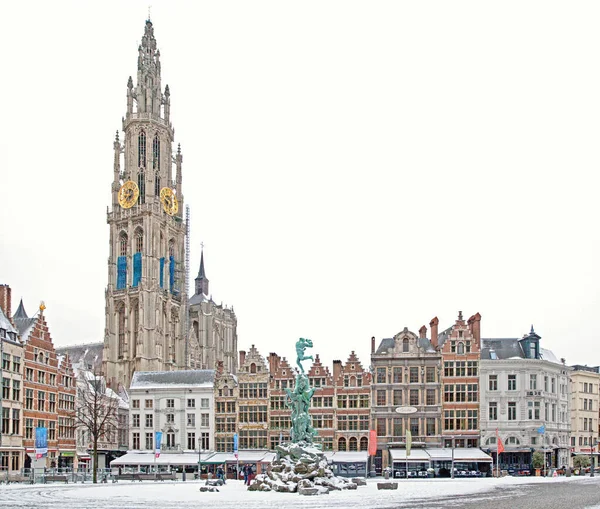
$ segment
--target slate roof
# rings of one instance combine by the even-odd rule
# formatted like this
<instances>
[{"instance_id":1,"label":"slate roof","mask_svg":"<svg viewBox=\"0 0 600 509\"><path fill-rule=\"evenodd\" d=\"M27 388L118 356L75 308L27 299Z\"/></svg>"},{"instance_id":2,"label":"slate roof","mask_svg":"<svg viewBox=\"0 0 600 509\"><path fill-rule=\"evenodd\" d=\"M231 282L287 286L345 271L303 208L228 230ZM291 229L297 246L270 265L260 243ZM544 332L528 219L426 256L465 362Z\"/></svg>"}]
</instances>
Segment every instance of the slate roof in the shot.
<instances>
[{"instance_id":1,"label":"slate roof","mask_svg":"<svg viewBox=\"0 0 600 509\"><path fill-rule=\"evenodd\" d=\"M189 305L199 304L203 302L211 302L211 299L210 299L205 295L201 293L197 293L192 296L189 300Z\"/></svg>"},{"instance_id":2,"label":"slate roof","mask_svg":"<svg viewBox=\"0 0 600 509\"><path fill-rule=\"evenodd\" d=\"M375 353L375 355L385 355L389 351L394 349L395 343L394 338L385 338L381 340L380 344ZM433 352L435 351L431 343L430 339L417 337L417 341L420 348L425 349L423 350Z\"/></svg>"},{"instance_id":3,"label":"slate roof","mask_svg":"<svg viewBox=\"0 0 600 509\"><path fill-rule=\"evenodd\" d=\"M7 333L17 333L17 331L13 326L4 313L1 307L0 308L0 328L5 329Z\"/></svg>"},{"instance_id":4,"label":"slate roof","mask_svg":"<svg viewBox=\"0 0 600 509\"><path fill-rule=\"evenodd\" d=\"M394 339L392 338L384 338L381 342L375 353L376 355L380 355L385 354L390 350L394 348Z\"/></svg>"},{"instance_id":5,"label":"slate roof","mask_svg":"<svg viewBox=\"0 0 600 509\"><path fill-rule=\"evenodd\" d=\"M13 320L20 336L24 342L28 339L31 328L34 326L37 320L37 314L30 318L25 311L22 299L21 299L17 310L13 316Z\"/></svg>"},{"instance_id":6,"label":"slate roof","mask_svg":"<svg viewBox=\"0 0 600 509\"><path fill-rule=\"evenodd\" d=\"M492 360L494 356L489 354L494 353L496 358L502 360L512 358L526 358L519 342L520 338L481 338L481 360Z\"/></svg>"},{"instance_id":7,"label":"slate roof","mask_svg":"<svg viewBox=\"0 0 600 509\"><path fill-rule=\"evenodd\" d=\"M81 368L86 369L90 369L93 371L100 371L102 366L103 350L103 343L101 342L66 346L56 348L56 353L62 355L68 355L73 366L77 365Z\"/></svg>"},{"instance_id":8,"label":"slate roof","mask_svg":"<svg viewBox=\"0 0 600 509\"><path fill-rule=\"evenodd\" d=\"M179 371L143 372L135 372L131 382L130 389L151 387L155 388L184 387L193 387L210 385L214 385L215 374L215 370L183 370Z\"/></svg>"},{"instance_id":9,"label":"slate roof","mask_svg":"<svg viewBox=\"0 0 600 509\"><path fill-rule=\"evenodd\" d=\"M481 338L481 360L501 360L515 358L526 358L520 342L521 338ZM551 350L540 348L540 359L555 363L561 363Z\"/></svg>"}]
</instances>

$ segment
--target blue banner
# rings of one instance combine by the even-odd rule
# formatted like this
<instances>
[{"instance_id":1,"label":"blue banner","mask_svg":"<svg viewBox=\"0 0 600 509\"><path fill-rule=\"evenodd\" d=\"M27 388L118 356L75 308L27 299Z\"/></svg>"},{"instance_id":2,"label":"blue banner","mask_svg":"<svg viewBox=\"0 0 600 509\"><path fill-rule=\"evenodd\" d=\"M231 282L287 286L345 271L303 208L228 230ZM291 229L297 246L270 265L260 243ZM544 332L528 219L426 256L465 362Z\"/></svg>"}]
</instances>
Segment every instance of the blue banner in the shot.
<instances>
[{"instance_id":1,"label":"blue banner","mask_svg":"<svg viewBox=\"0 0 600 509\"><path fill-rule=\"evenodd\" d=\"M162 257L160 259L159 278L160 288L163 288L164 286L164 271L165 259L166 258Z\"/></svg>"},{"instance_id":2,"label":"blue banner","mask_svg":"<svg viewBox=\"0 0 600 509\"><path fill-rule=\"evenodd\" d=\"M233 445L234 453L237 453L238 451L238 435L237 433L233 435Z\"/></svg>"},{"instance_id":3,"label":"blue banner","mask_svg":"<svg viewBox=\"0 0 600 509\"><path fill-rule=\"evenodd\" d=\"M157 459L160 456L161 450L162 433L161 431L157 431L156 433L155 431L155 455Z\"/></svg>"},{"instance_id":4,"label":"blue banner","mask_svg":"<svg viewBox=\"0 0 600 509\"><path fill-rule=\"evenodd\" d=\"M37 427L35 434L35 451L37 459L41 458L47 455L48 451L47 436L47 427Z\"/></svg>"},{"instance_id":5,"label":"blue banner","mask_svg":"<svg viewBox=\"0 0 600 509\"><path fill-rule=\"evenodd\" d=\"M545 432L545 424L543 424L543 425L538 428L537 427L537 432L541 434L544 434Z\"/></svg>"},{"instance_id":6,"label":"blue banner","mask_svg":"<svg viewBox=\"0 0 600 509\"><path fill-rule=\"evenodd\" d=\"M127 260L126 256L119 256L117 260L117 282L116 289L123 289L126 287L127 267Z\"/></svg>"},{"instance_id":7,"label":"blue banner","mask_svg":"<svg viewBox=\"0 0 600 509\"><path fill-rule=\"evenodd\" d=\"M169 289L173 294L174 292L175 288L175 260L173 256L169 256Z\"/></svg>"},{"instance_id":8,"label":"blue banner","mask_svg":"<svg viewBox=\"0 0 600 509\"><path fill-rule=\"evenodd\" d=\"M142 267L142 261L141 252L138 252L133 255L133 279L132 286L137 287L141 279Z\"/></svg>"}]
</instances>

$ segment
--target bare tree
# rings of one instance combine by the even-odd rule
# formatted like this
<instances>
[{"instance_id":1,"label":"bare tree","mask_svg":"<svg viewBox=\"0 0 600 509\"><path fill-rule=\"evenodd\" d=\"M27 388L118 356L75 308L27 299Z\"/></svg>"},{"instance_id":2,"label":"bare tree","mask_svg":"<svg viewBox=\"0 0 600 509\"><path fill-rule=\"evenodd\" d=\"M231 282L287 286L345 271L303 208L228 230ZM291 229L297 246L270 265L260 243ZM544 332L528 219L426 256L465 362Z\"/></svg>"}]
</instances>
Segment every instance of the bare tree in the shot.
<instances>
[{"instance_id":1,"label":"bare tree","mask_svg":"<svg viewBox=\"0 0 600 509\"><path fill-rule=\"evenodd\" d=\"M94 372L81 370L79 374L77 391L78 397L75 422L78 430L82 430L89 438L92 444L93 464L93 483L97 483L98 447L99 441L103 439L110 443L117 436L119 396L106 386L104 377Z\"/></svg>"}]
</instances>

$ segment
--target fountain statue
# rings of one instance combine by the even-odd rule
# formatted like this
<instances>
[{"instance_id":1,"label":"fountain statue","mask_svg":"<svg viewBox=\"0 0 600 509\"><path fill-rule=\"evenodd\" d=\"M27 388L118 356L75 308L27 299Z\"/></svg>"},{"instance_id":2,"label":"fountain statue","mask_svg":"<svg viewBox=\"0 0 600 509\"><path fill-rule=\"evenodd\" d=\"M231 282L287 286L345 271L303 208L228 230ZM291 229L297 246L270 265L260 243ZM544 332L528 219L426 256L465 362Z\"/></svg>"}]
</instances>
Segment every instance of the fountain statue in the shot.
<instances>
[{"instance_id":1,"label":"fountain statue","mask_svg":"<svg viewBox=\"0 0 600 509\"><path fill-rule=\"evenodd\" d=\"M310 387L309 380L302 365L303 360L313 360L312 356L305 355L306 349L314 346L310 339L300 338L296 343L297 363L299 370L296 376L295 385L293 391L286 387L286 403L291 412L291 442L281 443L277 446L278 459L274 460L266 474L260 474L254 479L248 489L252 491L269 491L296 492L303 495L325 494L332 490L355 489L366 482L361 479L350 479L338 477L334 475L322 450L320 444L313 444L313 438L317 435L317 431L312 427L309 411L311 399L316 389Z\"/></svg>"}]
</instances>

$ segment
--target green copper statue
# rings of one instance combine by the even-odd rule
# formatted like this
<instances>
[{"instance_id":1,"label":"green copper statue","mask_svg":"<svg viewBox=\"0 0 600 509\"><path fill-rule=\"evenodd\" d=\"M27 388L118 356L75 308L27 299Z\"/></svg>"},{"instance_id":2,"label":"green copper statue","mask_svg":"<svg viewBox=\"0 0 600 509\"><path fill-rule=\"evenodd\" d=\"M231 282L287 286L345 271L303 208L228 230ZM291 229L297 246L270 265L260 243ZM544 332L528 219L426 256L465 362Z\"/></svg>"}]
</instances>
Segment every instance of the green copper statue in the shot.
<instances>
[{"instance_id":1,"label":"green copper statue","mask_svg":"<svg viewBox=\"0 0 600 509\"><path fill-rule=\"evenodd\" d=\"M296 342L297 364L301 372L304 373L304 369L300 361L307 360L314 360L312 356L305 356L304 353L307 348L312 348L313 346L312 340L303 338L301 338Z\"/></svg>"},{"instance_id":2,"label":"green copper statue","mask_svg":"<svg viewBox=\"0 0 600 509\"><path fill-rule=\"evenodd\" d=\"M309 359L313 361L313 357L304 355L306 348L312 348L313 344L310 339L301 338L296 342L297 362L301 372L297 374L294 390L285 389L288 398L287 405L292 409L291 419L292 423L291 436L292 442L296 443L305 442L312 443L313 438L318 432L312 427L309 412L310 402L315 390L310 388L308 377L304 374L304 370L301 361Z\"/></svg>"}]
</instances>

